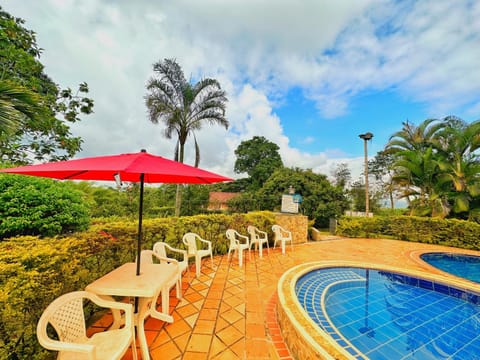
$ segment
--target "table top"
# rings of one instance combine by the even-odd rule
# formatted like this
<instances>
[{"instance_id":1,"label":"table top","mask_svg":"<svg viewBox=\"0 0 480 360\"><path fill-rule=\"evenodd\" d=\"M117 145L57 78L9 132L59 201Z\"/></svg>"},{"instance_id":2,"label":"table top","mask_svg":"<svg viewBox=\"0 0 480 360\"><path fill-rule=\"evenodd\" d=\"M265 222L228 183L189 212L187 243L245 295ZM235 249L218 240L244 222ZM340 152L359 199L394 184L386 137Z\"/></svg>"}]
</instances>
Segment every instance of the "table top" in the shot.
<instances>
[{"instance_id":1,"label":"table top","mask_svg":"<svg viewBox=\"0 0 480 360\"><path fill-rule=\"evenodd\" d=\"M136 276L136 264L132 262L126 263L96 280L87 286L85 290L101 295L124 296L147 297L152 297L164 286L166 282L177 276L177 271L176 267L168 264L147 264L141 263L140 275Z\"/></svg>"}]
</instances>

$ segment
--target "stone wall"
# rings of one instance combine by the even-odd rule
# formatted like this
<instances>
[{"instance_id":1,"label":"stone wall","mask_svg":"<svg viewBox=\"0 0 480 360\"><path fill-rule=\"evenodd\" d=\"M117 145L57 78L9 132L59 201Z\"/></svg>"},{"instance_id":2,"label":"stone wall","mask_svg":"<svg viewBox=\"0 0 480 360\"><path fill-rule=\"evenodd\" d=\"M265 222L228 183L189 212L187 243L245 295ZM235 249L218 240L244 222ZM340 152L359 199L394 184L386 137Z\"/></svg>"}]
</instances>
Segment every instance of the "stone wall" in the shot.
<instances>
[{"instance_id":1,"label":"stone wall","mask_svg":"<svg viewBox=\"0 0 480 360\"><path fill-rule=\"evenodd\" d=\"M280 213L275 213L275 222L283 228L287 230L292 232L293 244L305 243L308 239L308 217L303 215L296 214Z\"/></svg>"}]
</instances>

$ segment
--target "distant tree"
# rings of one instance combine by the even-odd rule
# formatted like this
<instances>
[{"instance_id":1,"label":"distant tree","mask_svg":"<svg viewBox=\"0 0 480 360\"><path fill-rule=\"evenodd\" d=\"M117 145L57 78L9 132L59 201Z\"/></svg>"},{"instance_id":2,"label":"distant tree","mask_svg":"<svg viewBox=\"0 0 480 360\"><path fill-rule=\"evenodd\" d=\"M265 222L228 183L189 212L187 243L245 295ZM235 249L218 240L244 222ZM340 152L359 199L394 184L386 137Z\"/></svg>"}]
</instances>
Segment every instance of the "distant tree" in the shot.
<instances>
[{"instance_id":1,"label":"distant tree","mask_svg":"<svg viewBox=\"0 0 480 360\"><path fill-rule=\"evenodd\" d=\"M252 190L260 189L273 172L278 169L283 167L283 163L279 151L279 146L262 136L254 136L251 140L242 141L235 151L236 159L234 167L234 171L237 173L247 173L251 181Z\"/></svg>"},{"instance_id":2,"label":"distant tree","mask_svg":"<svg viewBox=\"0 0 480 360\"><path fill-rule=\"evenodd\" d=\"M165 59L153 65L155 76L147 81L147 93L145 100L149 113L149 120L155 124L161 123L165 124L164 136L168 139L176 138L177 142L174 154L175 160L184 163L185 142L190 135L194 137L195 153L195 167L199 166L200 156L200 149L195 137L195 131L200 130L205 123L220 125L228 129L229 123L225 116L225 111L227 99L225 91L221 89L220 83L216 79L205 78L195 84L191 84L187 81L179 64L173 59ZM181 200L181 187L177 186L175 212L176 216L180 216Z\"/></svg>"},{"instance_id":3,"label":"distant tree","mask_svg":"<svg viewBox=\"0 0 480 360\"><path fill-rule=\"evenodd\" d=\"M376 185L379 187L382 194L386 196L389 200L391 209L394 209L395 205L394 197L396 189L395 184L393 180L394 173L393 168L394 159L393 155L388 153L384 151L379 151L373 159L368 161L368 173L374 176Z\"/></svg>"},{"instance_id":4,"label":"distant tree","mask_svg":"<svg viewBox=\"0 0 480 360\"><path fill-rule=\"evenodd\" d=\"M37 46L34 32L23 27L24 20L12 16L0 8L0 81L10 87L9 96L15 103L16 117L12 118L14 122L21 120L21 126L16 127L14 133L0 134L0 158L15 164L27 163L36 160L48 161L63 160L71 157L81 149L81 138L72 136L70 132L69 124L79 121L79 114L89 114L93 112L93 100L85 96L88 92L88 87L86 83L81 83L76 94L69 88L62 90L44 73L44 67L40 61L41 49ZM6 94L4 88L3 95L4 100ZM16 95L10 91L15 90Z\"/></svg>"},{"instance_id":5,"label":"distant tree","mask_svg":"<svg viewBox=\"0 0 480 360\"><path fill-rule=\"evenodd\" d=\"M354 211L363 212L366 210L365 184L360 180L357 180L352 183L350 188L348 192L349 197ZM381 197L381 193L374 191L369 191L369 211L376 212L380 208L379 201Z\"/></svg>"},{"instance_id":6,"label":"distant tree","mask_svg":"<svg viewBox=\"0 0 480 360\"><path fill-rule=\"evenodd\" d=\"M334 179L334 184L339 187L343 189L345 189L345 188L351 179L351 172L346 163L341 163L336 165L335 169L333 170L332 175Z\"/></svg>"},{"instance_id":7,"label":"distant tree","mask_svg":"<svg viewBox=\"0 0 480 360\"><path fill-rule=\"evenodd\" d=\"M320 227L328 226L329 219L333 217L341 216L348 207L348 201L344 195L342 189L334 186L330 183L325 175L315 173L311 170L305 170L297 168L278 168L267 180L261 190L259 190L256 197L261 209L270 210L280 210L281 196L288 193L290 186L294 188L296 194L302 195L303 200L301 207L303 214L315 220L315 224Z\"/></svg>"}]
</instances>

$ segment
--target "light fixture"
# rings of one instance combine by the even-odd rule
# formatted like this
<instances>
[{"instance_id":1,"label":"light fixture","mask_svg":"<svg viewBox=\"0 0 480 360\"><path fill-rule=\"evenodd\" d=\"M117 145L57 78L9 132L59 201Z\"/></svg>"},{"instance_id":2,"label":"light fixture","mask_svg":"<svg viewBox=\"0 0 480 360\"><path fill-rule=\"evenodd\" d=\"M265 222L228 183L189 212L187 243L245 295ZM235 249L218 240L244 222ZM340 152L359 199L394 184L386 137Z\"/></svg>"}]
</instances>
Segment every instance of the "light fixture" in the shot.
<instances>
[{"instance_id":1,"label":"light fixture","mask_svg":"<svg viewBox=\"0 0 480 360\"><path fill-rule=\"evenodd\" d=\"M116 184L118 188L121 188L123 184L120 176L120 173L115 173L114 175L114 179Z\"/></svg>"}]
</instances>

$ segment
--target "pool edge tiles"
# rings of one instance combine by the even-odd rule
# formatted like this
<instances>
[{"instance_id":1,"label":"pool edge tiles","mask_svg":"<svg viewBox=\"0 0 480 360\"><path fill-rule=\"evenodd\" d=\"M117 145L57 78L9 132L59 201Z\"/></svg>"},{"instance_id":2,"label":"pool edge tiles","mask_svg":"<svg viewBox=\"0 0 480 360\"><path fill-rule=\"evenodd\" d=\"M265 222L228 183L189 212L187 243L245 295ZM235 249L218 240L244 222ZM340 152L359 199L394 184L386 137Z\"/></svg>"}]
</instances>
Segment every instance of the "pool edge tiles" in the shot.
<instances>
[{"instance_id":1,"label":"pool edge tiles","mask_svg":"<svg viewBox=\"0 0 480 360\"><path fill-rule=\"evenodd\" d=\"M279 280L278 287L277 317L282 333L284 339L292 355L296 359L354 359L343 349L327 334L320 329L309 317L301 306L295 294L295 283L299 277L315 268L314 262L296 266L283 274Z\"/></svg>"},{"instance_id":2,"label":"pool edge tiles","mask_svg":"<svg viewBox=\"0 0 480 360\"><path fill-rule=\"evenodd\" d=\"M478 293L479 288L475 286L470 286L464 282L460 285L455 280L436 274L430 274L422 271L412 270L377 264L349 261L319 261L296 266L283 274L278 283L279 300L277 304L277 315L284 339L291 352L292 356L297 359L313 358L324 359L360 359L359 354L353 355L335 341L330 335L314 322L303 308L296 295L296 282L305 274L318 269L337 267L368 268L381 271L391 272L410 277L415 277L448 287L456 287L467 292Z\"/></svg>"}]
</instances>

